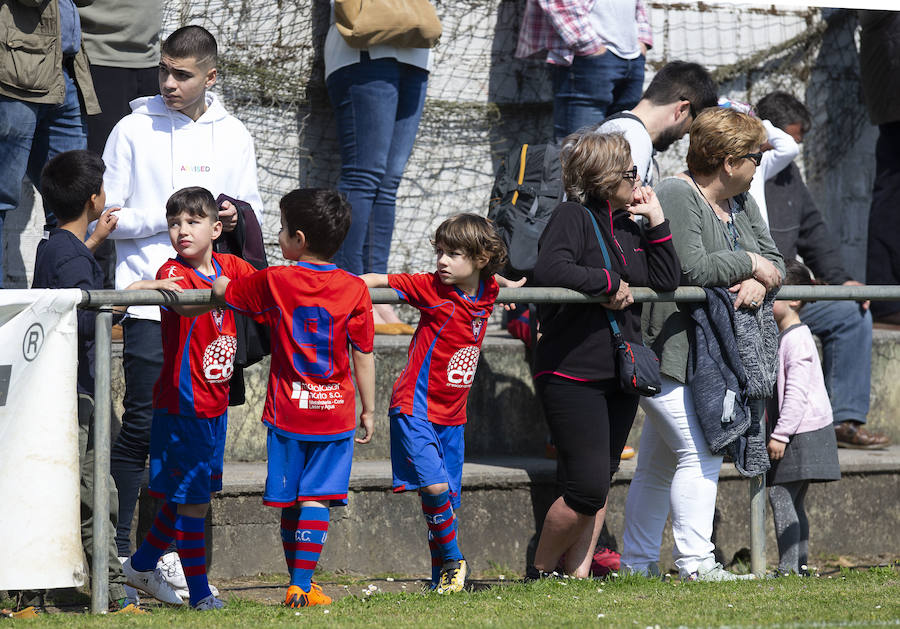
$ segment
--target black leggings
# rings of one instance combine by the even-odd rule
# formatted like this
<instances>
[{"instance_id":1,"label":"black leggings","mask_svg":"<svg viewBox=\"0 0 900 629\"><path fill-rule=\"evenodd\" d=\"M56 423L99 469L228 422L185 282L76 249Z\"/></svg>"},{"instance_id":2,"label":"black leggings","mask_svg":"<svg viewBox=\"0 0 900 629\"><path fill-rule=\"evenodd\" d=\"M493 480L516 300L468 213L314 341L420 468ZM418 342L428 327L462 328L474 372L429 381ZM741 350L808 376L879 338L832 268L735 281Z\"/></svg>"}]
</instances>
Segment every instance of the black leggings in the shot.
<instances>
[{"instance_id":1,"label":"black leggings","mask_svg":"<svg viewBox=\"0 0 900 629\"><path fill-rule=\"evenodd\" d=\"M638 396L621 393L615 380L583 382L552 375L539 377L536 383L554 444L557 449L557 480L560 493L569 507L580 514L593 515L605 505L612 477L618 468L622 451L633 423L638 405Z\"/></svg>"}]
</instances>

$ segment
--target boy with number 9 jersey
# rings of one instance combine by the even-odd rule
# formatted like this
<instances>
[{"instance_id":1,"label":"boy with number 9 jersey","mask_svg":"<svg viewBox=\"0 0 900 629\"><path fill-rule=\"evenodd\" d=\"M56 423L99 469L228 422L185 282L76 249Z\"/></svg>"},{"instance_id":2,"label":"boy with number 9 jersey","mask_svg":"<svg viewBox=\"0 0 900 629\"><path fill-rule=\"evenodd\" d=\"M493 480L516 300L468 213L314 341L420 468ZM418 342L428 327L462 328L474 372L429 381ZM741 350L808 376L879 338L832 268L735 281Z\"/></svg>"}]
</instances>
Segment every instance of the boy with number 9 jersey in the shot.
<instances>
[{"instance_id":1,"label":"boy with number 9 jersey","mask_svg":"<svg viewBox=\"0 0 900 629\"><path fill-rule=\"evenodd\" d=\"M366 434L355 442L369 443L373 430L374 394L373 317L368 289L363 281L329 262L345 237L350 225L350 206L337 191L323 189L302 189L289 192L281 201L281 228L278 239L285 259L297 261L295 266L271 267L232 282L222 277L214 285L214 292L230 306L272 329L272 355L266 401L262 421L267 427L268 474L263 501L266 505L282 508L281 533L290 582L284 605L295 607L330 604L331 600L311 579L327 536L330 506L346 506L355 433L355 392L350 376L350 354L362 404L359 421Z\"/></svg>"}]
</instances>

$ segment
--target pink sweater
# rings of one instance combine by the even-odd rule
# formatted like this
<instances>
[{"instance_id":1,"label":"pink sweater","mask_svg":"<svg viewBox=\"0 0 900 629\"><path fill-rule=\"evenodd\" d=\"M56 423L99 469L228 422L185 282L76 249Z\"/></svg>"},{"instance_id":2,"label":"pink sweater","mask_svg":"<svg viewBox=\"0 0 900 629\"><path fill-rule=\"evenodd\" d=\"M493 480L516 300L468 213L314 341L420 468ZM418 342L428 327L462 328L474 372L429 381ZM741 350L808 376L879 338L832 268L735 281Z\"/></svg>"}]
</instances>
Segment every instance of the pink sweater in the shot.
<instances>
[{"instance_id":1,"label":"pink sweater","mask_svg":"<svg viewBox=\"0 0 900 629\"><path fill-rule=\"evenodd\" d=\"M832 409L826 389L818 352L812 334L806 325L799 324L791 327L781 334L779 348L779 368L777 380L777 387L779 410L779 418L771 436L775 439L785 443L789 442L791 435L817 430L833 423Z\"/></svg>"}]
</instances>

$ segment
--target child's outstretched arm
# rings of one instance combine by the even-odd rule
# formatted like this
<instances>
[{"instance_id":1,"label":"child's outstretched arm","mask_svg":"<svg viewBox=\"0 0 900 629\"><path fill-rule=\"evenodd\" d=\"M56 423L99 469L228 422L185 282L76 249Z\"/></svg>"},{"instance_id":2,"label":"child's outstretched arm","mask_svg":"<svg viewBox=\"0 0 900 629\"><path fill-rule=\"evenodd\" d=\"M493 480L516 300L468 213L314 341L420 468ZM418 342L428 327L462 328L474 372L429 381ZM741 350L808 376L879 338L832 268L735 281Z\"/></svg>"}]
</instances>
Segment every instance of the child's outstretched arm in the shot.
<instances>
[{"instance_id":1,"label":"child's outstretched arm","mask_svg":"<svg viewBox=\"0 0 900 629\"><path fill-rule=\"evenodd\" d=\"M389 288L388 278L388 274L367 273L360 276L360 277L366 284L368 288Z\"/></svg>"},{"instance_id":2,"label":"child's outstretched arm","mask_svg":"<svg viewBox=\"0 0 900 629\"><path fill-rule=\"evenodd\" d=\"M183 279L183 275L168 278L152 280L141 280L134 282L126 287L126 290L168 290L180 293L184 291L183 287L178 284L179 280ZM213 305L192 305L188 306L182 305L172 304L167 306L182 316L189 317L193 317L213 310L219 306Z\"/></svg>"},{"instance_id":3,"label":"child's outstretched arm","mask_svg":"<svg viewBox=\"0 0 900 629\"><path fill-rule=\"evenodd\" d=\"M515 281L510 280L499 274L494 274L494 278L500 288L515 288L523 286L526 282L526 278L524 277L519 280ZM504 310L510 310L515 308L515 303L509 302L511 303L504 303Z\"/></svg>"},{"instance_id":4,"label":"child's outstretched arm","mask_svg":"<svg viewBox=\"0 0 900 629\"><path fill-rule=\"evenodd\" d=\"M360 413L360 427L364 429L365 433L364 437L355 439L356 443L364 444L370 442L374 432L375 384L375 371L374 352L364 353L352 348L352 355L354 370L354 374L362 405L362 409Z\"/></svg>"}]
</instances>

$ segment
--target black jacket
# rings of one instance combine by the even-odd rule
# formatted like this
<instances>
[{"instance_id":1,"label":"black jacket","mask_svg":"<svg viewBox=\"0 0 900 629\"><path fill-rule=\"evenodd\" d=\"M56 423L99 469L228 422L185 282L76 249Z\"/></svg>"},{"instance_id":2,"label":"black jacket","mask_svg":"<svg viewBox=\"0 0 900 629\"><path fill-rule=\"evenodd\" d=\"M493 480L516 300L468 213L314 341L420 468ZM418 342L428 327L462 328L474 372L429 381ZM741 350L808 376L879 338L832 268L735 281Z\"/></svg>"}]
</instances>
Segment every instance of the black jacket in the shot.
<instances>
[{"instance_id":1,"label":"black jacket","mask_svg":"<svg viewBox=\"0 0 900 629\"><path fill-rule=\"evenodd\" d=\"M644 232L625 210L612 211L608 205L600 211L591 210L596 218L611 261L607 268L591 219L579 203L565 202L557 207L541 237L534 277L537 286L562 286L592 295L616 294L622 279L632 286L648 286L659 291L671 291L678 287L681 275L680 265L672 241L668 220ZM597 380L615 377L615 346L605 308L600 304L546 304L539 308L541 337L536 348L535 375L551 372L580 379ZM613 311L623 336L630 342L641 342L641 304L634 304L624 310Z\"/></svg>"},{"instance_id":2,"label":"black jacket","mask_svg":"<svg viewBox=\"0 0 900 629\"><path fill-rule=\"evenodd\" d=\"M831 284L838 285L853 278L844 269L839 240L831 233L804 182L796 165L792 163L764 184L770 232L779 251L785 259L793 259L799 254L816 278Z\"/></svg>"}]
</instances>

